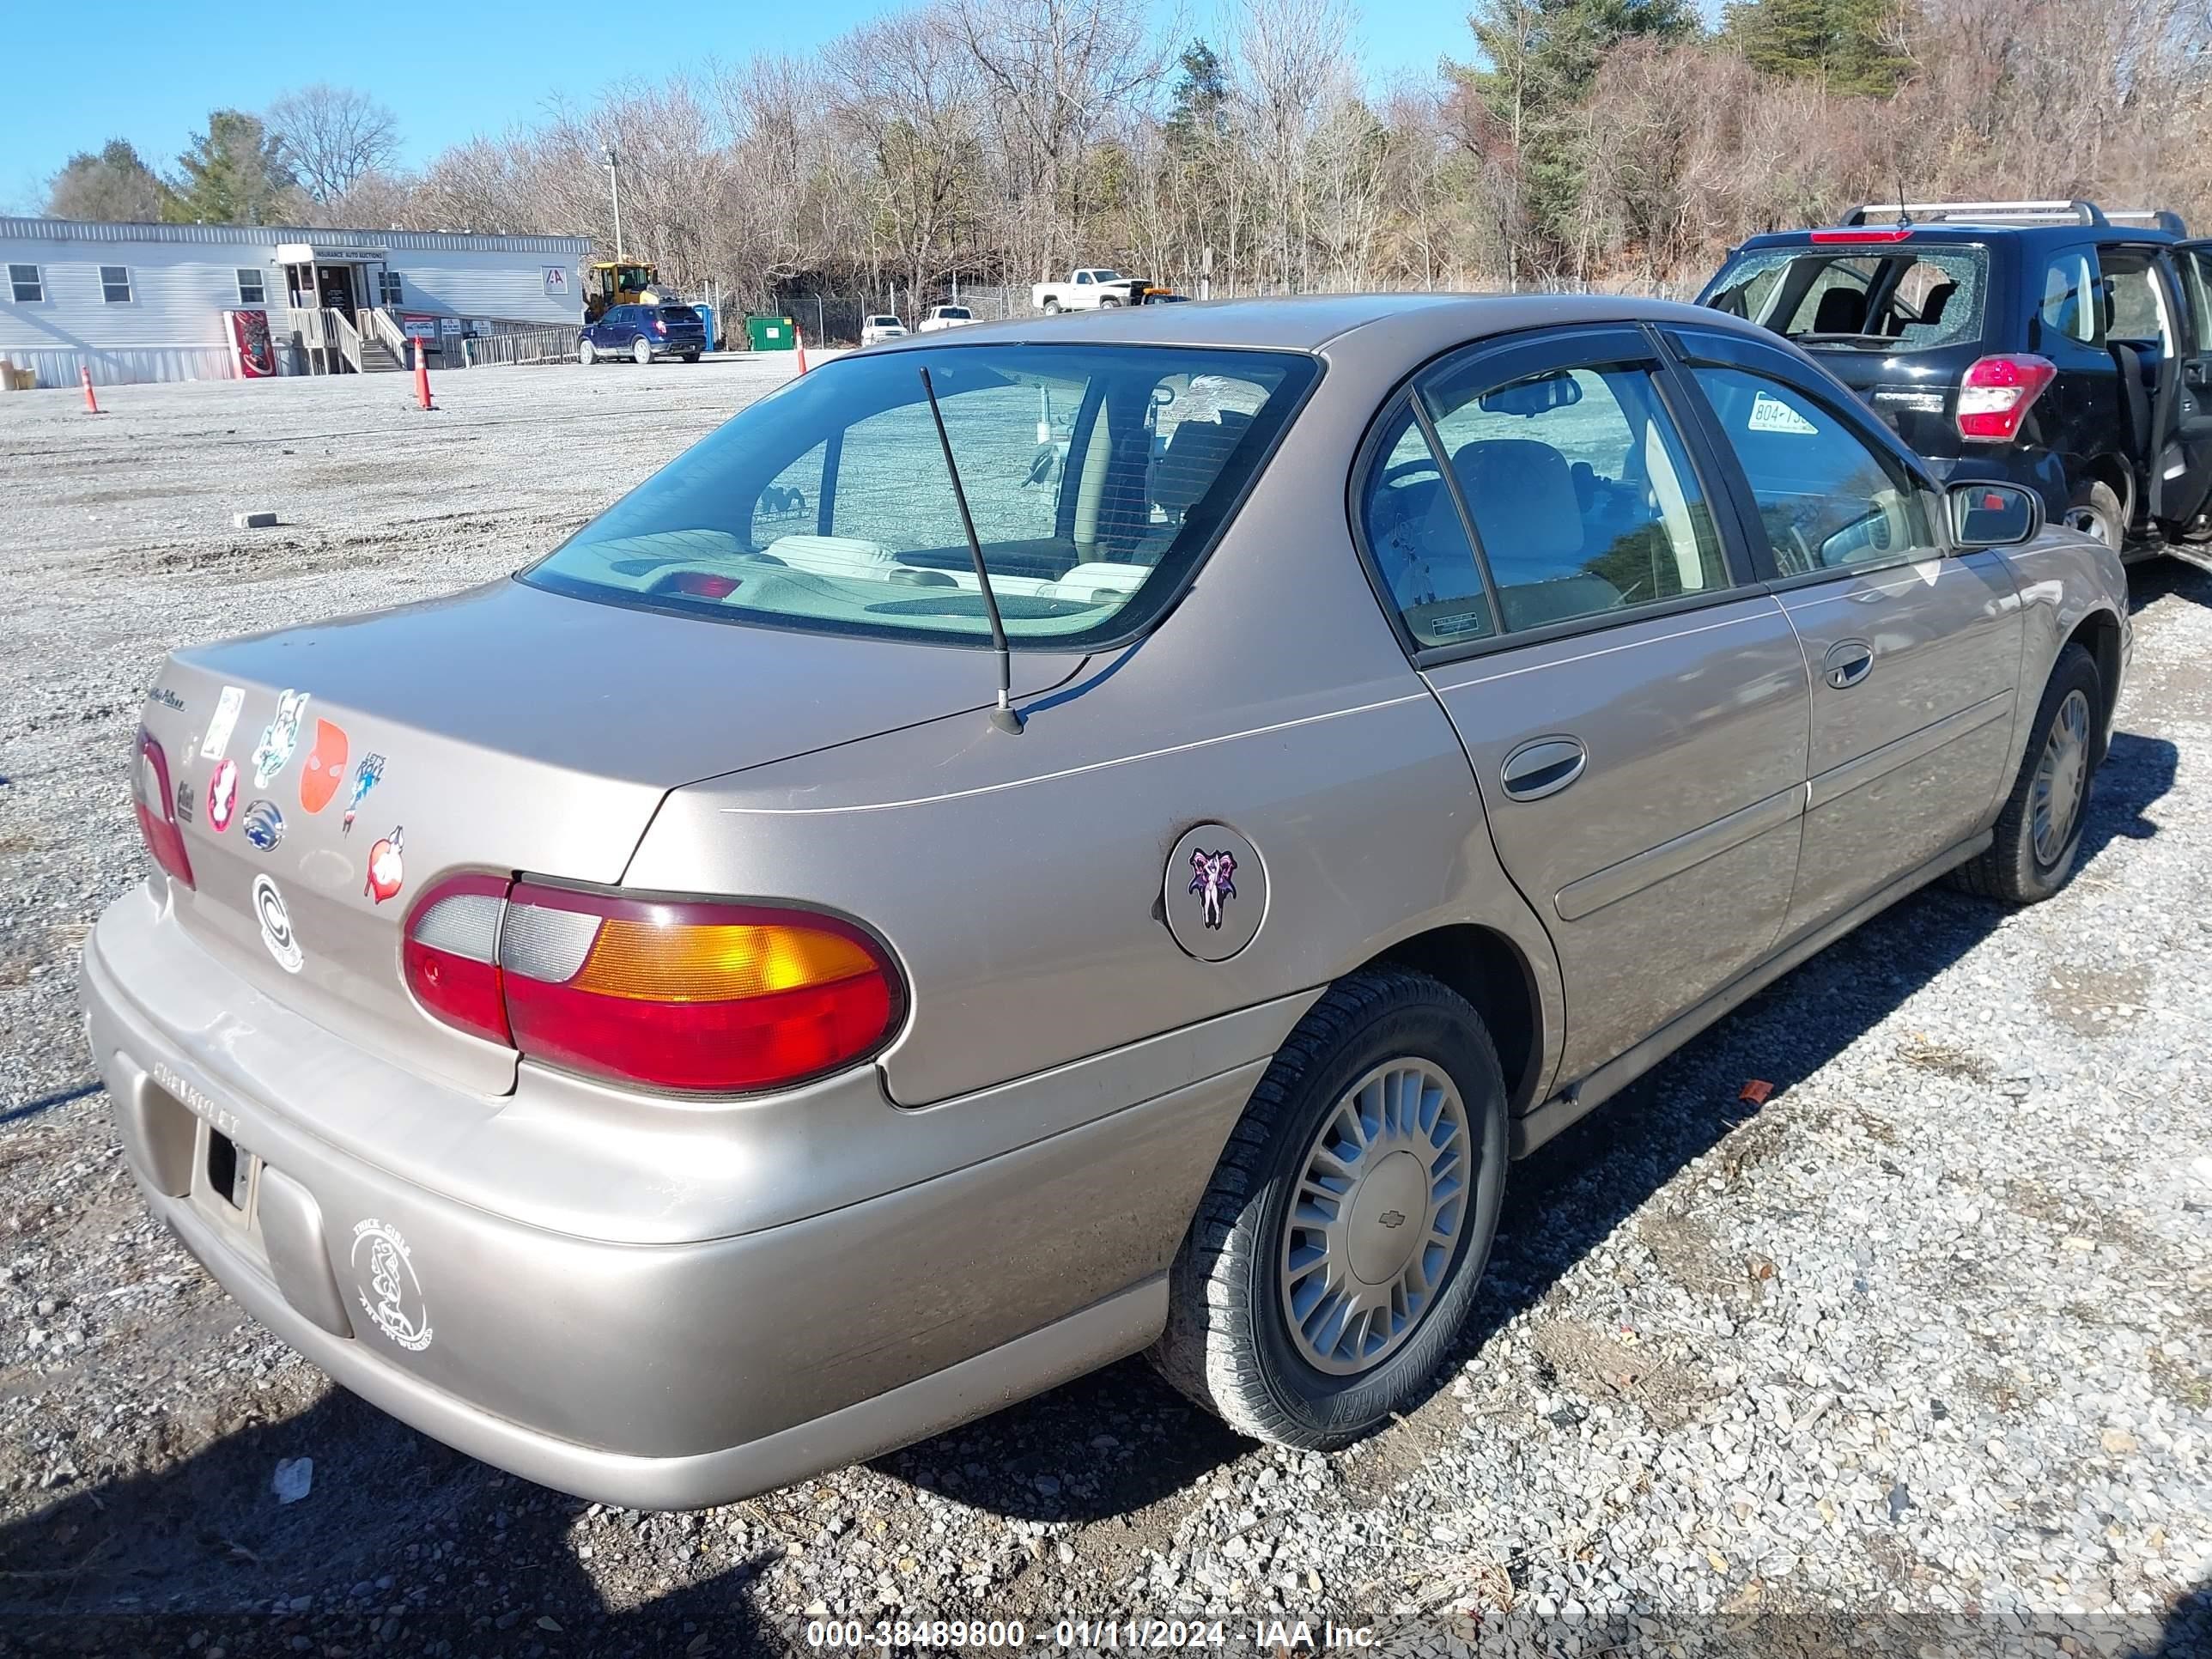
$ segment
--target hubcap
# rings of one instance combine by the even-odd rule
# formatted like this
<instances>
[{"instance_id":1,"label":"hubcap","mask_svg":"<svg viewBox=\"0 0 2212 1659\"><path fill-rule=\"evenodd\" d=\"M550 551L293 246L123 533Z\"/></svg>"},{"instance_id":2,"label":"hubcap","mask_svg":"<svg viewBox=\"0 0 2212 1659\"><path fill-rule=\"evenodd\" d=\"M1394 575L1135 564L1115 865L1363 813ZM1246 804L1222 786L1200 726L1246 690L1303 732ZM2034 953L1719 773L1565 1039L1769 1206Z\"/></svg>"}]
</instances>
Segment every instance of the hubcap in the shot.
<instances>
[{"instance_id":1,"label":"hubcap","mask_svg":"<svg viewBox=\"0 0 2212 1659\"><path fill-rule=\"evenodd\" d=\"M2102 513L2089 507L2070 508L2064 516L2064 521L2068 527L2091 536L2110 546L2117 547L2118 540L2114 527Z\"/></svg>"},{"instance_id":2,"label":"hubcap","mask_svg":"<svg viewBox=\"0 0 2212 1659\"><path fill-rule=\"evenodd\" d=\"M2089 750L2090 715L2087 697L2080 690L2070 690L2058 709L2036 769L2032 789L2032 830L2033 848L2039 864L2047 868L2056 865L2070 839L2084 795Z\"/></svg>"},{"instance_id":3,"label":"hubcap","mask_svg":"<svg viewBox=\"0 0 2212 1659\"><path fill-rule=\"evenodd\" d=\"M1459 1092L1438 1066L1409 1057L1387 1062L1367 1073L1336 1103L1307 1152L1285 1227L1279 1277L1281 1302L1291 1336L1303 1358L1324 1372L1346 1376L1367 1370L1403 1345L1432 1306L1456 1252L1473 1175L1470 1137Z\"/></svg>"}]
</instances>

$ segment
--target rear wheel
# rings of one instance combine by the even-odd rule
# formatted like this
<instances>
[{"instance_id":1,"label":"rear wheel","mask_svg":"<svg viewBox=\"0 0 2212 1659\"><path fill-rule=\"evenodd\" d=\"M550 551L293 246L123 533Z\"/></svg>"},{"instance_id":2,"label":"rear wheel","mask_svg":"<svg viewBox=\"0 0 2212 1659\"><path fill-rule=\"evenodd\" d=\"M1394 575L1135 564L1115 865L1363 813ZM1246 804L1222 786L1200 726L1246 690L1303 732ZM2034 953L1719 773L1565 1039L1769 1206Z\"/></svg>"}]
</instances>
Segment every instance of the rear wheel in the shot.
<instances>
[{"instance_id":1,"label":"rear wheel","mask_svg":"<svg viewBox=\"0 0 2212 1659\"><path fill-rule=\"evenodd\" d=\"M596 349L591 340L585 338L580 341L579 348L579 360L581 365L587 368L592 366L597 359Z\"/></svg>"},{"instance_id":2,"label":"rear wheel","mask_svg":"<svg viewBox=\"0 0 2212 1659\"><path fill-rule=\"evenodd\" d=\"M648 342L640 337L634 343L631 354L635 362L641 366L649 365L652 361L652 349Z\"/></svg>"},{"instance_id":3,"label":"rear wheel","mask_svg":"<svg viewBox=\"0 0 2212 1659\"><path fill-rule=\"evenodd\" d=\"M2124 511L2118 495L2104 482L2093 479L2077 487L2062 519L2066 526L2097 538L2118 552L2124 545L2125 529Z\"/></svg>"},{"instance_id":4,"label":"rear wheel","mask_svg":"<svg viewBox=\"0 0 2212 1659\"><path fill-rule=\"evenodd\" d=\"M2100 677L2090 653L2075 643L2063 647L2039 706L2018 776L1996 825L1992 847L1959 872L1960 883L1970 890L2017 905L2041 902L2062 890L2075 873L2098 743L2097 723L2103 704Z\"/></svg>"},{"instance_id":5,"label":"rear wheel","mask_svg":"<svg viewBox=\"0 0 2212 1659\"><path fill-rule=\"evenodd\" d=\"M1253 1093L1171 1268L1169 1325L1149 1356L1169 1381L1243 1433L1306 1449L1333 1449L1371 1431L1414 1401L1459 1331L1475 1292L1496 1228L1506 1161L1506 1094L1492 1042L1474 1008L1437 981L1401 968L1365 969L1335 984L1300 1022Z\"/></svg>"},{"instance_id":6,"label":"rear wheel","mask_svg":"<svg viewBox=\"0 0 2212 1659\"><path fill-rule=\"evenodd\" d=\"M1057 298L1048 296L1043 302L1042 308L1046 315L1054 315L1058 313L1061 308Z\"/></svg>"}]
</instances>

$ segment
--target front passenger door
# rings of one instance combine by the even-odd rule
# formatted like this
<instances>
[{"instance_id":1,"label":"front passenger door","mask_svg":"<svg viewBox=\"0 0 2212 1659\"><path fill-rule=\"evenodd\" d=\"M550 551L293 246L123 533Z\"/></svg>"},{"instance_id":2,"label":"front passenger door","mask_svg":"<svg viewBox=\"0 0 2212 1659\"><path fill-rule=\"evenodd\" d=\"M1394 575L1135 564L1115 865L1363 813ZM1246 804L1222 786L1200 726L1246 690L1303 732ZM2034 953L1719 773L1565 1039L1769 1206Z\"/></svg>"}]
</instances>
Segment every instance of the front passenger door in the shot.
<instances>
[{"instance_id":1,"label":"front passenger door","mask_svg":"<svg viewBox=\"0 0 2212 1659\"><path fill-rule=\"evenodd\" d=\"M1379 581L1473 765L1499 860L1553 936L1567 988L1562 1080L1581 1078L1713 994L1764 956L1778 936L1795 881L1804 775L1808 690L1802 652L1777 602L1753 586L1714 508L1715 493L1664 388L1669 378L1649 336L1618 326L1567 330L1459 353L1427 370L1381 436L1364 476L1364 537Z\"/></svg>"},{"instance_id":2,"label":"front passenger door","mask_svg":"<svg viewBox=\"0 0 2212 1659\"><path fill-rule=\"evenodd\" d=\"M2183 472L2166 481L2163 510L2177 532L2197 527L2199 518L2212 508L2212 240L2182 244L2175 252L2176 268L2184 297L2185 343L2173 437L2181 453ZM2191 562L2212 569L2212 547L2176 544L2168 550Z\"/></svg>"},{"instance_id":3,"label":"front passenger door","mask_svg":"<svg viewBox=\"0 0 2212 1659\"><path fill-rule=\"evenodd\" d=\"M1725 458L1757 560L1802 642L1811 683L1810 755L1802 853L1784 936L1807 932L1988 827L2006 781L2015 715L2033 711L2034 689L2017 708L2022 644L2021 606L2008 560L1996 550L1949 556L1936 525L1941 498L1850 398L1785 351L1741 337L1685 329L1675 335Z\"/></svg>"}]
</instances>

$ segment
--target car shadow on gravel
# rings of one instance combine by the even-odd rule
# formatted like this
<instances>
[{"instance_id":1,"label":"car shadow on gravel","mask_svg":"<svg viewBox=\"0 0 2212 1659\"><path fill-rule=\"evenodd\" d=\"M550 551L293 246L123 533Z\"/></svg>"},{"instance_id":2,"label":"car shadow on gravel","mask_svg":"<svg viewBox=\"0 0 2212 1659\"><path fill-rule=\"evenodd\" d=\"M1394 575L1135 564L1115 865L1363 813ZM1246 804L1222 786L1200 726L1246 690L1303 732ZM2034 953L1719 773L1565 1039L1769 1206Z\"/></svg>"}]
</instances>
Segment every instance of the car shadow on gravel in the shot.
<instances>
[{"instance_id":1,"label":"car shadow on gravel","mask_svg":"<svg viewBox=\"0 0 2212 1659\"><path fill-rule=\"evenodd\" d=\"M584 1533L576 1524L594 1506L495 1471L425 1437L335 1387L295 1416L240 1428L156 1473L56 1492L58 1502L0 1528L0 1654L173 1655L221 1650L228 1659L301 1653L647 1656L782 1651L743 1588L766 1562L748 1553L745 1534L707 1530L698 1517L655 1516L631 1527ZM584 1536L636 1543L641 1528L652 1545L641 1605L611 1605L577 1551ZM313 1486L304 1499L280 1504L271 1482L280 1460L313 1457ZM621 1562L611 1576L635 1586L640 1575ZM80 1446L75 1455L90 1462L97 1447Z\"/></svg>"},{"instance_id":2,"label":"car shadow on gravel","mask_svg":"<svg viewBox=\"0 0 2212 1659\"><path fill-rule=\"evenodd\" d=\"M2177 596L2212 609L2212 573L2171 557L2149 560L2128 567L2130 615L2138 614L2148 606L2166 597Z\"/></svg>"},{"instance_id":3,"label":"car shadow on gravel","mask_svg":"<svg viewBox=\"0 0 2212 1659\"><path fill-rule=\"evenodd\" d=\"M1779 1098L1991 935L2010 912L1940 883L1905 900L1785 976L1514 1170L1485 1283L1465 1330L1423 1400L1431 1397L1515 1315L1541 1303L1559 1278L1619 1228L1679 1170L1757 1117L1761 1108L1740 1098L1746 1082L1765 1080ZM1132 1515L1196 1484L1255 1445L1193 1407L1139 1359L1131 1359L876 1462L878 1471L992 1512L1026 1520L1086 1522ZM2094 879L2095 859L2116 839L2147 839L2156 832L2146 813L2175 783L2179 750L2166 740L2118 732L2093 794L2082 842L2082 873ZM1395 1426L1370 1442L1386 1467L1395 1455L1386 1442L1410 1431Z\"/></svg>"}]
</instances>

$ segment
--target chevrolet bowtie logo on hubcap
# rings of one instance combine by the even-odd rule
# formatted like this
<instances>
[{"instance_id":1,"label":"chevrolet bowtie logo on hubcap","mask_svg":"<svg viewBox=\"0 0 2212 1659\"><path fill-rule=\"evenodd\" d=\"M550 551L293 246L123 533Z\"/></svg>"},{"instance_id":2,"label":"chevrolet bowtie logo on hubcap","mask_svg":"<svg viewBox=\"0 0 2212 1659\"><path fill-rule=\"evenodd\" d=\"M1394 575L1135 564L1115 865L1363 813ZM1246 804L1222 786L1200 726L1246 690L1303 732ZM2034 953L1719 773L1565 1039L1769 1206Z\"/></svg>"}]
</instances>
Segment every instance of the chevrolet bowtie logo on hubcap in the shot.
<instances>
[{"instance_id":1,"label":"chevrolet bowtie logo on hubcap","mask_svg":"<svg viewBox=\"0 0 2212 1659\"><path fill-rule=\"evenodd\" d=\"M1387 1228L1395 1229L1402 1224L1406 1218L1405 1214L1393 1208L1384 1212L1376 1218L1380 1224Z\"/></svg>"}]
</instances>

